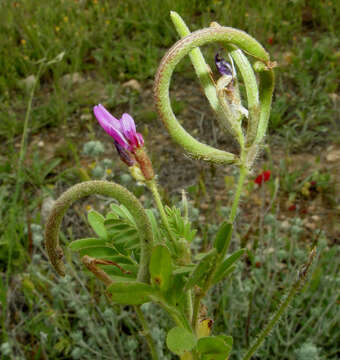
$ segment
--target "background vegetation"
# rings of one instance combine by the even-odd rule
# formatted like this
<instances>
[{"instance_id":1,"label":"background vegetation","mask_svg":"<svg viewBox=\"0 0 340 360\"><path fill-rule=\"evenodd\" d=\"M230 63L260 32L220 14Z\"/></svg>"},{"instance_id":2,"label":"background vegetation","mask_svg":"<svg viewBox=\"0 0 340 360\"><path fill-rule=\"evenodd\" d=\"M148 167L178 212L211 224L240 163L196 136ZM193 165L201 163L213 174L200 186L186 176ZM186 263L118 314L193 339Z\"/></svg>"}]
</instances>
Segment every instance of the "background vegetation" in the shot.
<instances>
[{"instance_id":1,"label":"background vegetation","mask_svg":"<svg viewBox=\"0 0 340 360\"><path fill-rule=\"evenodd\" d=\"M3 0L0 4L0 285L1 359L146 359L147 351L139 326L130 308L109 305L100 285L80 271L79 260L68 262L68 275L62 279L57 277L49 265L43 245L43 223L52 200L73 183L92 178L107 178L122 183L140 197L146 207L152 207L145 189L135 185L118 161L110 141L100 129L91 113L93 104L102 103L118 116L125 111L133 115L154 159L165 199L179 202L179 190L184 187L191 200L190 214L198 230L194 243L197 248L208 248L218 222L226 216L235 174L232 170L204 166L185 158L171 143L152 106L152 81L160 59L177 38L169 17L169 10L176 10L194 30L207 26L213 21L244 30L258 39L278 62L276 91L270 123L271 134L259 168L271 169L272 179L259 188L250 179L245 193L234 248L246 245L249 250L236 277L216 289L207 305L212 311L217 332L232 333L235 339L235 358L243 351L262 326L289 285L313 244L317 241L319 256L309 283L301 292L293 307L259 353L257 359L338 359L340 342L339 303L335 290L339 285L339 200L340 152L339 147L340 3L335 1L310 0L212 1L158 0L91 1L81 0L17 1ZM215 128L195 86L190 62L182 62L173 85L173 107L193 133L211 143L229 146ZM86 222L86 211L94 206L104 213L109 201L91 199L75 207L65 222L63 240L74 239L91 231ZM149 317L162 359L171 359L163 346L165 334L162 329L170 322L159 308L143 307ZM214 71L212 59L216 48L207 48L206 54Z\"/></svg>"}]
</instances>

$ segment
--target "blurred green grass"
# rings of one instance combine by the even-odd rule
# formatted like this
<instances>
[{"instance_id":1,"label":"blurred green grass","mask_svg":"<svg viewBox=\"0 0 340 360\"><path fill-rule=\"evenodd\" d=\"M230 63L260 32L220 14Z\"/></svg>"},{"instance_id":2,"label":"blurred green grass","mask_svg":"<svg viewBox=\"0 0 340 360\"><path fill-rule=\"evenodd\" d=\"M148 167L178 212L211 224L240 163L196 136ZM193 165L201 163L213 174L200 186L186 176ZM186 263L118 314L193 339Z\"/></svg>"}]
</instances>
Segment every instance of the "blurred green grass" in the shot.
<instances>
[{"instance_id":1,"label":"blurred green grass","mask_svg":"<svg viewBox=\"0 0 340 360\"><path fill-rule=\"evenodd\" d=\"M276 92L270 121L271 141L278 139L278 143L289 150L308 151L316 144L326 144L339 139L339 115L340 3L335 1L306 0L220 1L152 0L92 1L80 0L18 1L2 0L0 4L0 216L0 300L4 308L12 313L6 319L5 310L1 316L4 343L8 342L16 358L43 359L46 352L54 358L84 358L85 342L94 337L91 347L99 351L101 343L96 336L96 328L103 325L107 318L103 315L106 301L98 295L100 289L91 283L89 291L82 286L86 279L81 278L69 285L60 282L60 296L53 290L55 279L44 257L44 251L38 240L32 245L35 236L41 236L42 230L30 226L42 223L40 208L46 195L53 195L53 186L77 181L89 175L82 168L80 151L77 146L83 132L94 140L94 133L88 115L92 105L104 101L112 110L123 105L141 112L146 111L135 93L122 90L121 83L134 78L150 86L159 62L165 52L178 38L169 18L170 10L177 11L189 25L192 31L207 26L213 21L247 31L263 44L278 63ZM30 134L49 133L50 129L67 140L55 151L64 162L64 167L58 168L59 160L52 161L41 156L48 148L35 146L18 179L17 166L19 147L29 95L26 81L37 74L41 59L52 59L64 52L64 58L46 69L41 75L33 100L29 128ZM128 334L138 334L137 324L129 322L126 312L119 318L120 308L115 316L111 314L112 325L124 330L123 340L116 338L113 343L119 355L134 358L136 346L143 346L143 339L136 344ZM79 314L69 302L78 291L82 291L83 299L76 299L79 309L89 296L94 296L99 305L95 309L92 302L86 309L94 319L90 329L86 328L87 315ZM325 334L333 330L333 334L326 347L330 359L338 355L334 349L339 332L331 321L324 323ZM239 309L237 301L229 305L243 320L248 300L244 300ZM218 326L232 326L222 310L217 310ZM278 341L273 340L266 349L271 354L280 354L281 348ZM331 303L326 295L316 304L321 314ZM256 284L261 289L269 276L267 272L262 276L259 269ZM180 64L179 75L187 78L188 64ZM327 274L327 261L323 261L318 273ZM112 345L105 339L105 356L109 356ZM333 262L337 257L326 248L326 258ZM61 299L67 292L67 286L74 287L65 303ZM18 184L20 197L13 202L13 193ZM265 316L259 315L257 326L265 322ZM238 341L243 346L246 340L240 332ZM70 81L70 74L78 74L78 81ZM321 287L328 294L327 278ZM306 313L301 316L301 324L311 315ZM17 337L12 324L20 324ZM157 336L161 339L165 337L159 326ZM332 310L326 317L330 320L337 312ZM167 323L160 313L156 320ZM286 358L295 359L295 353L290 352ZM261 300L255 299L257 306L261 310ZM10 299L18 295L18 303ZM46 319L50 315L53 319L51 324ZM315 336L312 340L322 347ZM229 298L224 294L223 301L228 302ZM293 321L292 329L300 325ZM61 335L58 342L55 332ZM293 251L287 244L285 250ZM148 116L154 121L152 112ZM11 267L7 268L10 257Z\"/></svg>"}]
</instances>

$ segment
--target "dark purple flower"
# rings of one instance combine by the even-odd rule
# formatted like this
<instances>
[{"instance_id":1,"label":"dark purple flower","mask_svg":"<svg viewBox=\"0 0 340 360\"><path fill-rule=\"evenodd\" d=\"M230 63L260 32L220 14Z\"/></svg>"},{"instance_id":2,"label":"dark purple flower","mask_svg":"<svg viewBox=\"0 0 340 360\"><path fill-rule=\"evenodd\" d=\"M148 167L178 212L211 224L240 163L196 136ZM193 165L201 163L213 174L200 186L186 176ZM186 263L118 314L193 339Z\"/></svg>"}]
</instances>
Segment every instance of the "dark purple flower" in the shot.
<instances>
[{"instance_id":1,"label":"dark purple flower","mask_svg":"<svg viewBox=\"0 0 340 360\"><path fill-rule=\"evenodd\" d=\"M222 58L221 57L219 53L216 53L215 58L215 63L217 68L221 75L228 75L232 76L233 74L232 66L231 66L229 62L228 62Z\"/></svg>"},{"instance_id":2,"label":"dark purple flower","mask_svg":"<svg viewBox=\"0 0 340 360\"><path fill-rule=\"evenodd\" d=\"M114 139L114 144L121 160L127 165L130 167L134 165L135 163L135 161L129 152L125 149L115 140Z\"/></svg>"},{"instance_id":3,"label":"dark purple flower","mask_svg":"<svg viewBox=\"0 0 340 360\"><path fill-rule=\"evenodd\" d=\"M98 121L101 126L115 141L121 148L129 151L133 153L139 148L144 145L144 141L142 135L136 131L136 127L133 118L129 114L125 113L122 116L120 120L117 119L108 112L105 107L100 104L94 107L94 113Z\"/></svg>"}]
</instances>

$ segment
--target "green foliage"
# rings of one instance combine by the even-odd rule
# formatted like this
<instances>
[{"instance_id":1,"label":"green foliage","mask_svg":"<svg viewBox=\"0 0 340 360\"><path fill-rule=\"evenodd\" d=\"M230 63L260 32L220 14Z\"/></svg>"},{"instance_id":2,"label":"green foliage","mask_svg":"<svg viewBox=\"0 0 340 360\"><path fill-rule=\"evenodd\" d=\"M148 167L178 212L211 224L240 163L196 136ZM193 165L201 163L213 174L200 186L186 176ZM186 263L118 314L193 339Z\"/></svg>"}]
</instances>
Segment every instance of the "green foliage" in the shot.
<instances>
[{"instance_id":1,"label":"green foliage","mask_svg":"<svg viewBox=\"0 0 340 360\"><path fill-rule=\"evenodd\" d=\"M69 248L74 251L78 252L81 257L86 255L98 259L114 262L114 264L98 264L98 267L102 269L115 281L119 281L126 280L130 281L136 278L138 271L137 261L139 260L139 237L135 222L130 212L122 205L117 205L112 203L110 206L111 210L107 213L105 217L96 211L92 210L88 212L88 220L93 230L100 238L86 238L74 240L69 244Z\"/></svg>"},{"instance_id":2,"label":"green foliage","mask_svg":"<svg viewBox=\"0 0 340 360\"><path fill-rule=\"evenodd\" d=\"M104 224L105 218L99 213L93 210L91 210L88 214L88 221L95 233L100 237L104 239L108 238L107 237L107 232Z\"/></svg>"},{"instance_id":3,"label":"green foliage","mask_svg":"<svg viewBox=\"0 0 340 360\"><path fill-rule=\"evenodd\" d=\"M61 160L60 158L53 159L48 161L41 160L41 154L37 150L33 152L32 161L30 166L25 168L25 176L28 182L36 186L40 187L49 183L52 183L56 181L55 176L49 176L55 172L57 166L60 164Z\"/></svg>"},{"instance_id":4,"label":"green foliage","mask_svg":"<svg viewBox=\"0 0 340 360\"><path fill-rule=\"evenodd\" d=\"M202 360L227 360L230 352L232 348L232 337L223 336L223 335L221 336L212 336L200 338L197 343L197 348L198 352L202 354Z\"/></svg>"},{"instance_id":5,"label":"green foliage","mask_svg":"<svg viewBox=\"0 0 340 360\"><path fill-rule=\"evenodd\" d=\"M68 245L70 249L74 251L78 251L85 248L92 247L103 246L107 244L107 240L103 239L93 238L84 238L82 239L74 240Z\"/></svg>"},{"instance_id":6,"label":"green foliage","mask_svg":"<svg viewBox=\"0 0 340 360\"><path fill-rule=\"evenodd\" d=\"M139 305L151 301L151 296L157 296L157 293L153 287L147 284L133 281L128 282L115 282L108 286L107 291L110 295L111 300L116 303L126 305Z\"/></svg>"},{"instance_id":7,"label":"green foliage","mask_svg":"<svg viewBox=\"0 0 340 360\"><path fill-rule=\"evenodd\" d=\"M302 149L337 136L338 125L336 121L338 84L339 6L338 2L302 1L289 1L284 8L280 2L218 1L165 1L161 8L157 2L144 0L137 3L129 0L113 5L104 1L4 1L0 5L0 99L0 135L3 149L0 159L0 263L0 300L3 307L1 353L5 360L44 357L82 359L105 358L130 359L147 359L139 326L129 307L107 306L102 285L88 279L73 265L68 264L68 271L77 271L79 275L57 280L57 286L51 286L56 277L44 259L44 250L37 241L31 225L42 222L40 207L44 198L36 188L42 186L42 192L56 193L75 177L57 171L76 161L56 143L57 160L50 160L51 149L47 146L26 156L22 177L16 177L18 146L17 139L23 129L23 115L27 101L27 90L21 81L37 71L37 62L45 56L52 57L66 51L64 59L42 74L34 100L30 125L32 145L37 143L41 134L46 144L55 142L55 134L78 147L85 129L94 137L91 120L81 117L89 114L88 105L106 99L107 104L124 112L129 107L139 114L146 110L140 104L140 95L120 86L119 81L152 79L156 65L164 50L177 38L168 16L170 8L181 13L194 30L207 25L213 20L248 31L263 43L272 37L274 43L265 45L279 62L276 97L271 117L271 129L283 139L289 149ZM248 250L249 260L234 278L227 276L242 263L227 263L237 252L226 259L218 272L225 281L206 302L216 317L214 333L225 333L234 328L235 345L232 356L237 357L263 325L280 298L293 279L290 275L308 250L300 238L310 236L304 228L302 219L294 219L286 232L279 221L259 229L251 229L257 241L258 232L263 235L258 249ZM311 283L301 290L301 296L257 357L262 359L283 358L289 360L312 358L337 359L339 336L337 321L336 298L332 290L338 287L336 275L339 269L339 247L328 238L328 246L321 245L322 256L313 273ZM100 265L114 280L124 282L121 299L131 301L125 286L136 278L139 255L138 234L130 214L115 204L107 217L92 215L90 223L99 238L88 238L72 241L69 245L71 250L113 261L122 266L129 274L112 265ZM282 193L300 194L303 185L316 180L321 193L331 193L333 180L327 171L316 171L310 176L303 170L282 171L280 182ZM189 281L202 285L204 277L199 264L182 266L173 263L173 294L169 298L175 306ZM174 236L190 241L195 251L200 245L201 231L197 232L182 218L178 209L169 209L169 220ZM164 359L170 356L162 346L165 336L163 328L169 328L169 321L155 305L148 319L159 352ZM148 214L157 243L164 241L164 232L151 210ZM67 236L83 237L84 229L72 220L73 229L67 228ZM22 184L24 190L18 201L11 201L16 179ZM179 75L188 79L188 63L180 66ZM65 75L80 74L80 82L66 81ZM176 111L183 112L183 102L174 100ZM131 186L131 177L125 174L121 177ZM246 230L241 222L238 232L241 237ZM139 289L142 298L147 299L149 295ZM6 268L9 257L12 262L11 268ZM216 49L203 49L212 54ZM11 312L6 314L7 301ZM221 245L214 245L219 253ZM213 295L220 292L221 298Z\"/></svg>"},{"instance_id":8,"label":"green foliage","mask_svg":"<svg viewBox=\"0 0 340 360\"><path fill-rule=\"evenodd\" d=\"M186 352L190 351L195 347L196 343L196 338L194 334L183 328L179 327L174 327L168 332L166 340L166 343L169 349L174 353L178 355L182 355Z\"/></svg>"},{"instance_id":9,"label":"green foliage","mask_svg":"<svg viewBox=\"0 0 340 360\"><path fill-rule=\"evenodd\" d=\"M228 249L230 242L232 234L232 224L231 224L227 222L223 222L220 226L220 227L216 235L214 242L214 246L216 249L218 253L222 253L226 251Z\"/></svg>"},{"instance_id":10,"label":"green foliage","mask_svg":"<svg viewBox=\"0 0 340 360\"><path fill-rule=\"evenodd\" d=\"M184 291L187 291L196 285L200 286L204 285L206 280L207 280L207 277L214 266L215 266L217 258L217 253L215 249L212 249L211 251L206 254L204 254L204 257L200 260L192 271L185 285Z\"/></svg>"},{"instance_id":11,"label":"green foliage","mask_svg":"<svg viewBox=\"0 0 340 360\"><path fill-rule=\"evenodd\" d=\"M310 246L299 238L304 231L302 222L291 218L288 229L274 216L270 222L267 214L262 230L263 234L263 241L256 252L251 250L253 257L249 257L252 263L246 266L245 271L248 277L242 280L243 274L238 271L231 278L227 278L220 290L216 290L210 304L218 301L216 321L213 328L218 334L224 329L238 329L233 335L235 345L231 356L241 356L241 349L247 348L247 339L253 339L261 328L267 324L269 316L277 307L283 295L295 280L300 263L305 261ZM284 315L281 322L256 355L264 360L269 360L274 357L292 360L297 358L297 350L303 344L312 342L319 350L320 358L327 355L335 360L334 345L339 338L340 334L334 323L338 322L332 318L335 314L337 294L332 291L337 281L335 273L339 271L340 262L337 257L339 246L328 246L325 235L322 231L319 236L318 247L318 253L322 254L316 263L311 274L309 283L301 289L294 302L294 306ZM241 327L250 320L247 337ZM332 331L334 336L325 348L325 342L328 336ZM294 235L291 231L292 226L300 235ZM234 300L229 297L232 292ZM243 285L239 287L240 280Z\"/></svg>"},{"instance_id":12,"label":"green foliage","mask_svg":"<svg viewBox=\"0 0 340 360\"><path fill-rule=\"evenodd\" d=\"M146 209L146 212L150 221L152 228L152 230L154 237L155 242L158 243L162 242L162 234L158 223L152 210L148 209Z\"/></svg>"},{"instance_id":13,"label":"green foliage","mask_svg":"<svg viewBox=\"0 0 340 360\"><path fill-rule=\"evenodd\" d=\"M245 250L246 249L241 249L236 251L221 263L218 268L217 268L213 278L213 283L215 284L227 277L235 268L234 263L244 254Z\"/></svg>"},{"instance_id":14,"label":"green foliage","mask_svg":"<svg viewBox=\"0 0 340 360\"><path fill-rule=\"evenodd\" d=\"M79 249L79 253L81 257L82 256L88 255L88 256L97 258L102 259L110 259L119 253L116 250L110 246L90 246L92 247L83 248Z\"/></svg>"},{"instance_id":15,"label":"green foliage","mask_svg":"<svg viewBox=\"0 0 340 360\"><path fill-rule=\"evenodd\" d=\"M183 238L189 242L191 242L194 238L197 231L198 230L192 229L191 228L192 224L182 217L180 209L174 206L171 208L167 206L168 207L165 207L166 214L167 214L170 227L176 238L179 239Z\"/></svg>"},{"instance_id":16,"label":"green foliage","mask_svg":"<svg viewBox=\"0 0 340 360\"><path fill-rule=\"evenodd\" d=\"M151 282L155 287L160 289L164 294L169 288L172 276L172 262L171 255L167 247L163 245L158 245L153 248L150 261L149 268L151 278Z\"/></svg>"},{"instance_id":17,"label":"green foliage","mask_svg":"<svg viewBox=\"0 0 340 360\"><path fill-rule=\"evenodd\" d=\"M111 204L111 212L108 213L104 222L107 233L109 238L116 249L120 252L125 255L130 255L132 251L137 255L139 251L139 237L136 225L134 220L131 214L125 207L121 205Z\"/></svg>"}]
</instances>

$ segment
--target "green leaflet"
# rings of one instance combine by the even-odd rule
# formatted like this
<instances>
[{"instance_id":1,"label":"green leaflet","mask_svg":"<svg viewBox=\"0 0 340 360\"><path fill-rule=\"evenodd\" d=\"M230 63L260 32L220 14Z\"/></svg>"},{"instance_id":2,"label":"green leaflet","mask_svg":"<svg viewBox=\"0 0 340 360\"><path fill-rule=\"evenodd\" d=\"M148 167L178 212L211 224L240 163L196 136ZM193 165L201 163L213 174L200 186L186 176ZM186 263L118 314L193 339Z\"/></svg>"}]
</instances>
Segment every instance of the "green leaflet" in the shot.
<instances>
[{"instance_id":1,"label":"green leaflet","mask_svg":"<svg viewBox=\"0 0 340 360\"><path fill-rule=\"evenodd\" d=\"M213 283L216 283L220 281L224 278L229 274L230 274L230 271L229 271L231 267L234 267L234 263L244 254L245 250L246 249L241 249L237 251L236 251L221 263L216 271L213 279Z\"/></svg>"},{"instance_id":2,"label":"green leaflet","mask_svg":"<svg viewBox=\"0 0 340 360\"><path fill-rule=\"evenodd\" d=\"M151 301L150 295L157 296L157 292L152 286L148 284L135 281L125 281L123 282L115 282L108 286L107 290L113 302L120 304L129 305L139 305Z\"/></svg>"},{"instance_id":3,"label":"green leaflet","mask_svg":"<svg viewBox=\"0 0 340 360\"><path fill-rule=\"evenodd\" d=\"M169 350L178 355L182 355L184 353L188 351L190 351L195 347L196 343L196 338L194 334L183 328L178 326L173 328L168 332L166 340L167 345L169 349Z\"/></svg>"},{"instance_id":4,"label":"green leaflet","mask_svg":"<svg viewBox=\"0 0 340 360\"><path fill-rule=\"evenodd\" d=\"M140 241L138 232L134 221L133 220L131 215L125 207L119 206L115 204L111 204L111 209L115 211L108 214L104 222L107 231L107 235L113 245L123 254L127 255L131 253L131 250L139 248L139 243Z\"/></svg>"},{"instance_id":5,"label":"green leaflet","mask_svg":"<svg viewBox=\"0 0 340 360\"><path fill-rule=\"evenodd\" d=\"M233 265L231 266L224 272L219 275L221 276L217 276L215 275L213 279L212 284L215 284L224 279L233 272L236 268L236 267L237 266Z\"/></svg>"},{"instance_id":6,"label":"green leaflet","mask_svg":"<svg viewBox=\"0 0 340 360\"><path fill-rule=\"evenodd\" d=\"M202 355L202 359L207 360L224 360L228 359L229 354L232 348L232 337L221 335L219 336L212 336L200 338L197 343L197 349Z\"/></svg>"},{"instance_id":7,"label":"green leaflet","mask_svg":"<svg viewBox=\"0 0 340 360\"><path fill-rule=\"evenodd\" d=\"M224 253L226 252L229 246L232 234L232 224L231 224L227 222L223 222L219 228L214 241L214 246L219 254Z\"/></svg>"},{"instance_id":8,"label":"green leaflet","mask_svg":"<svg viewBox=\"0 0 340 360\"><path fill-rule=\"evenodd\" d=\"M105 218L99 213L97 211L93 210L90 210L88 214L88 221L94 231L100 238L104 238L105 239L107 238L107 234L106 229L104 223Z\"/></svg>"},{"instance_id":9,"label":"green leaflet","mask_svg":"<svg viewBox=\"0 0 340 360\"><path fill-rule=\"evenodd\" d=\"M137 239L138 241L138 234L136 230L136 229L131 228L127 228L118 232L116 235L113 235L113 242L114 244L118 244L124 242L126 243L128 240L133 239Z\"/></svg>"},{"instance_id":10,"label":"green leaflet","mask_svg":"<svg viewBox=\"0 0 340 360\"><path fill-rule=\"evenodd\" d=\"M84 248L93 247L103 246L107 245L108 241L104 239L94 238L85 238L81 239L75 240L68 244L68 246L71 250L76 251L78 251Z\"/></svg>"},{"instance_id":11,"label":"green leaflet","mask_svg":"<svg viewBox=\"0 0 340 360\"><path fill-rule=\"evenodd\" d=\"M117 255L118 253L114 248L107 246L99 246L95 247L92 247L82 248L78 251L81 257L86 255L100 259L107 259L108 257Z\"/></svg>"},{"instance_id":12,"label":"green leaflet","mask_svg":"<svg viewBox=\"0 0 340 360\"><path fill-rule=\"evenodd\" d=\"M217 337L222 339L225 343L226 344L230 346L232 349L233 343L233 337L231 336L220 334L222 335L218 335Z\"/></svg>"},{"instance_id":13,"label":"green leaflet","mask_svg":"<svg viewBox=\"0 0 340 360\"><path fill-rule=\"evenodd\" d=\"M121 219L106 219L104 222L104 224L110 234L111 235L118 232L119 233L120 231L132 228L131 224L127 223L125 220Z\"/></svg>"},{"instance_id":14,"label":"green leaflet","mask_svg":"<svg viewBox=\"0 0 340 360\"><path fill-rule=\"evenodd\" d=\"M184 292L190 289L195 285L197 285L201 283L206 277L210 272L213 266L215 265L217 257L217 253L216 249L213 249L205 255L195 267L189 277L184 289Z\"/></svg>"},{"instance_id":15,"label":"green leaflet","mask_svg":"<svg viewBox=\"0 0 340 360\"><path fill-rule=\"evenodd\" d=\"M151 278L151 282L154 286L159 288L164 294L169 288L172 275L172 264L171 255L167 247L163 245L158 245L153 248L152 252L149 266L149 270Z\"/></svg>"},{"instance_id":16,"label":"green leaflet","mask_svg":"<svg viewBox=\"0 0 340 360\"><path fill-rule=\"evenodd\" d=\"M184 295L183 289L186 283L184 274L174 274L171 280L171 288L166 295L166 300L170 303L177 306L180 306L180 304L183 300L183 293Z\"/></svg>"},{"instance_id":17,"label":"green leaflet","mask_svg":"<svg viewBox=\"0 0 340 360\"><path fill-rule=\"evenodd\" d=\"M185 266L176 266L173 272L174 275L183 274L191 273L193 271L194 267L194 265L187 265Z\"/></svg>"},{"instance_id":18,"label":"green leaflet","mask_svg":"<svg viewBox=\"0 0 340 360\"><path fill-rule=\"evenodd\" d=\"M190 242L193 240L196 234L197 230L193 229L191 229L191 223L187 221L182 217L180 209L174 206L171 208L167 206L166 205L165 210L165 211L167 215L171 231L172 231L177 239L183 238Z\"/></svg>"},{"instance_id":19,"label":"green leaflet","mask_svg":"<svg viewBox=\"0 0 340 360\"><path fill-rule=\"evenodd\" d=\"M138 270L138 266L136 265L119 263L119 264L125 272L125 273L115 265L97 265L101 268L109 275L112 277L113 276L119 276L123 277L134 278L135 280Z\"/></svg>"},{"instance_id":20,"label":"green leaflet","mask_svg":"<svg viewBox=\"0 0 340 360\"><path fill-rule=\"evenodd\" d=\"M118 218L120 217L120 218L128 220L133 224L136 225L133 217L129 211L125 206L112 203L110 206L113 214Z\"/></svg>"},{"instance_id":21,"label":"green leaflet","mask_svg":"<svg viewBox=\"0 0 340 360\"><path fill-rule=\"evenodd\" d=\"M156 243L161 243L162 241L162 236L159 228L159 224L158 224L154 214L152 210L148 209L147 208L146 212L152 227L152 231L154 235L155 244Z\"/></svg>"},{"instance_id":22,"label":"green leaflet","mask_svg":"<svg viewBox=\"0 0 340 360\"><path fill-rule=\"evenodd\" d=\"M125 256L120 254L118 255L111 256L106 260L108 260L121 264L136 265L136 262L131 259L131 257Z\"/></svg>"}]
</instances>

